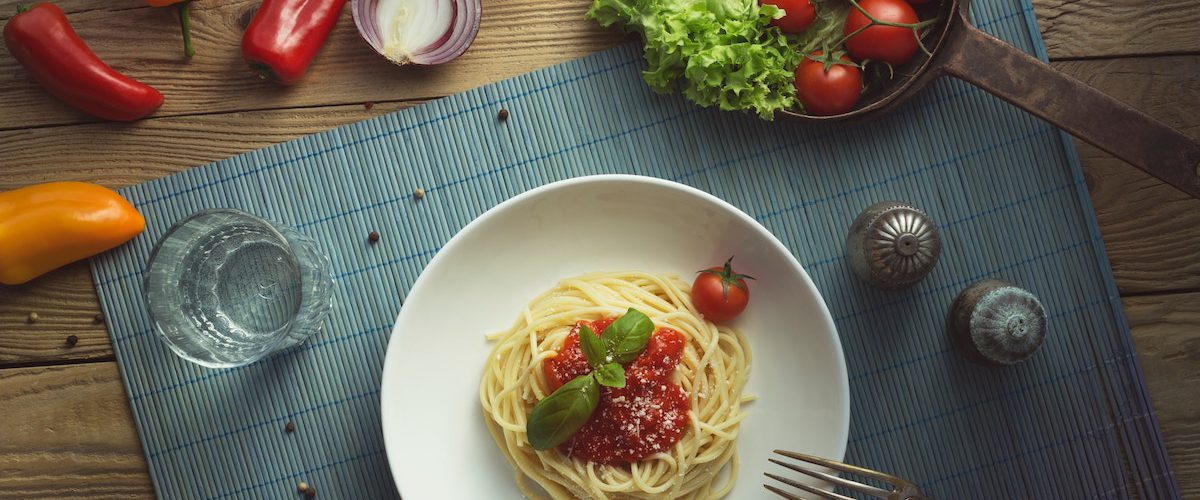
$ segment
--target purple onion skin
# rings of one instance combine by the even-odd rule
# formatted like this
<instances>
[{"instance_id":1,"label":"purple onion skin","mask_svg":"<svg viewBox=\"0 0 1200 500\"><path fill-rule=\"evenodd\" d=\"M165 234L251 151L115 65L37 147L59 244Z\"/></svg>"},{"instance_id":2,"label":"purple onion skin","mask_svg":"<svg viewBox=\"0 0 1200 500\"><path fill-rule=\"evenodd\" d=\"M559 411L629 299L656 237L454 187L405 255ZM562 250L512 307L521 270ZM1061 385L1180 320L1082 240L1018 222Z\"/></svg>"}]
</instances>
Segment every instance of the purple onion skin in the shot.
<instances>
[{"instance_id":1,"label":"purple onion skin","mask_svg":"<svg viewBox=\"0 0 1200 500\"><path fill-rule=\"evenodd\" d=\"M480 0L423 0L436 3L440 6L447 4L453 9L453 16L449 27L437 40L403 60L396 60L386 54L376 15L379 0L351 0L351 10L354 21L360 35L375 51L397 65L413 64L429 66L442 64L454 60L467 50L474 41L478 33L482 10Z\"/></svg>"}]
</instances>

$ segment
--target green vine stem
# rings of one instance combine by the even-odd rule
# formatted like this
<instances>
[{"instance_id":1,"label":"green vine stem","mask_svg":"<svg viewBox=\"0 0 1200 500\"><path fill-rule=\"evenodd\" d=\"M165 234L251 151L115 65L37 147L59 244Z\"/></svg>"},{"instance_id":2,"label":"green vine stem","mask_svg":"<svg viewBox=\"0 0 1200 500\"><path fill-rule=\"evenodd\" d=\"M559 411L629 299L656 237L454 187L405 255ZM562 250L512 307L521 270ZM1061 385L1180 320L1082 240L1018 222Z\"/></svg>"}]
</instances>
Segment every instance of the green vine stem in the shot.
<instances>
[{"instance_id":1,"label":"green vine stem","mask_svg":"<svg viewBox=\"0 0 1200 500\"><path fill-rule=\"evenodd\" d=\"M920 30L933 25L942 20L938 17L936 17L915 23L897 23L880 20L873 16L859 5L858 0L849 0L854 9L866 17L870 23L841 38L834 46L840 46L854 36L871 27L876 25L905 28L911 29L921 51L929 57L932 57L932 52L925 45L920 34Z\"/></svg>"},{"instance_id":2,"label":"green vine stem","mask_svg":"<svg viewBox=\"0 0 1200 500\"><path fill-rule=\"evenodd\" d=\"M186 57L190 58L195 55L195 50L192 44L190 29L190 9L192 0L188 0L181 3L178 9L184 46L184 52Z\"/></svg>"}]
</instances>

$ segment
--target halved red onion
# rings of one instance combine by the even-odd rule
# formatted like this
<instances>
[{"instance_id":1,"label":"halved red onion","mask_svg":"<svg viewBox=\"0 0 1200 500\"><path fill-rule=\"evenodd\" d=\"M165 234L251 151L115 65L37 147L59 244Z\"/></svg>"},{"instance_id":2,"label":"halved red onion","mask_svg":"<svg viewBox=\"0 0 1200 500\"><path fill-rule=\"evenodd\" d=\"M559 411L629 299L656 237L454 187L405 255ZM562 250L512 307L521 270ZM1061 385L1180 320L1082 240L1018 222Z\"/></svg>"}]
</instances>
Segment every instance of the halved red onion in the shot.
<instances>
[{"instance_id":1,"label":"halved red onion","mask_svg":"<svg viewBox=\"0 0 1200 500\"><path fill-rule=\"evenodd\" d=\"M481 13L480 0L352 0L352 14L360 35L379 53L396 64L437 65L453 60L467 50L477 35Z\"/></svg>"}]
</instances>

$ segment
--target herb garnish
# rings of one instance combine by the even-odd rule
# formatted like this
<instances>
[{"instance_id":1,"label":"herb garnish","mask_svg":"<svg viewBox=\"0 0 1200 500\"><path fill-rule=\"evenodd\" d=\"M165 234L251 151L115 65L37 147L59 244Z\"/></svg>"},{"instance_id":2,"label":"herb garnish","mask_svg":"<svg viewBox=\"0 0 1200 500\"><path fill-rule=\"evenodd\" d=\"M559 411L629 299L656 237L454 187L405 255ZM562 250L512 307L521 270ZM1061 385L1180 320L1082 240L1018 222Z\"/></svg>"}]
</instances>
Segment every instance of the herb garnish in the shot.
<instances>
[{"instance_id":1,"label":"herb garnish","mask_svg":"<svg viewBox=\"0 0 1200 500\"><path fill-rule=\"evenodd\" d=\"M527 434L530 444L537 450L547 450L567 441L585 424L599 403L599 385L618 388L625 387L625 374L622 364L632 362L645 348L654 330L653 322L644 314L633 308L629 308L625 315L615 321L599 336L587 325L581 326L579 333L581 349L592 369L589 373L574 378L535 405L527 423Z\"/></svg>"}]
</instances>

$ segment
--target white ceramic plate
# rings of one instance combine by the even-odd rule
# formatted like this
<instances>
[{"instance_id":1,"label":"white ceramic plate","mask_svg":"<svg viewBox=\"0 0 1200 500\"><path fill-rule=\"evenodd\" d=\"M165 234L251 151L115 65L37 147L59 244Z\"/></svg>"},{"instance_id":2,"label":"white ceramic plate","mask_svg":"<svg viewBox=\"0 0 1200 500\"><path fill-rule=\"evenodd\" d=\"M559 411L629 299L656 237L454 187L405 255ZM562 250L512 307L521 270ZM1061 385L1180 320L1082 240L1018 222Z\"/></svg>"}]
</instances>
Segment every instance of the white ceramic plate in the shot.
<instances>
[{"instance_id":1,"label":"white ceramic plate","mask_svg":"<svg viewBox=\"0 0 1200 500\"><path fill-rule=\"evenodd\" d=\"M486 430L478 396L478 384L490 346L483 335L510 327L526 302L562 278L593 271L634 270L677 273L689 282L697 269L719 264L732 254L738 271L759 278L750 284L751 302L736 324L748 337L754 361L746 390L759 398L745 407L747 413L737 445L741 463L740 477L730 498L772 498L761 485L772 449L789 449L837 459L843 458L848 433L849 399L845 362L835 327L818 290L790 252L762 226L730 204L692 187L649 177L607 175L578 178L546 185L507 200L473 221L449 241L422 272L405 301L390 339L382 380L382 425L390 466L399 491L406 500L457 498L520 498L513 471Z\"/></svg>"}]
</instances>

